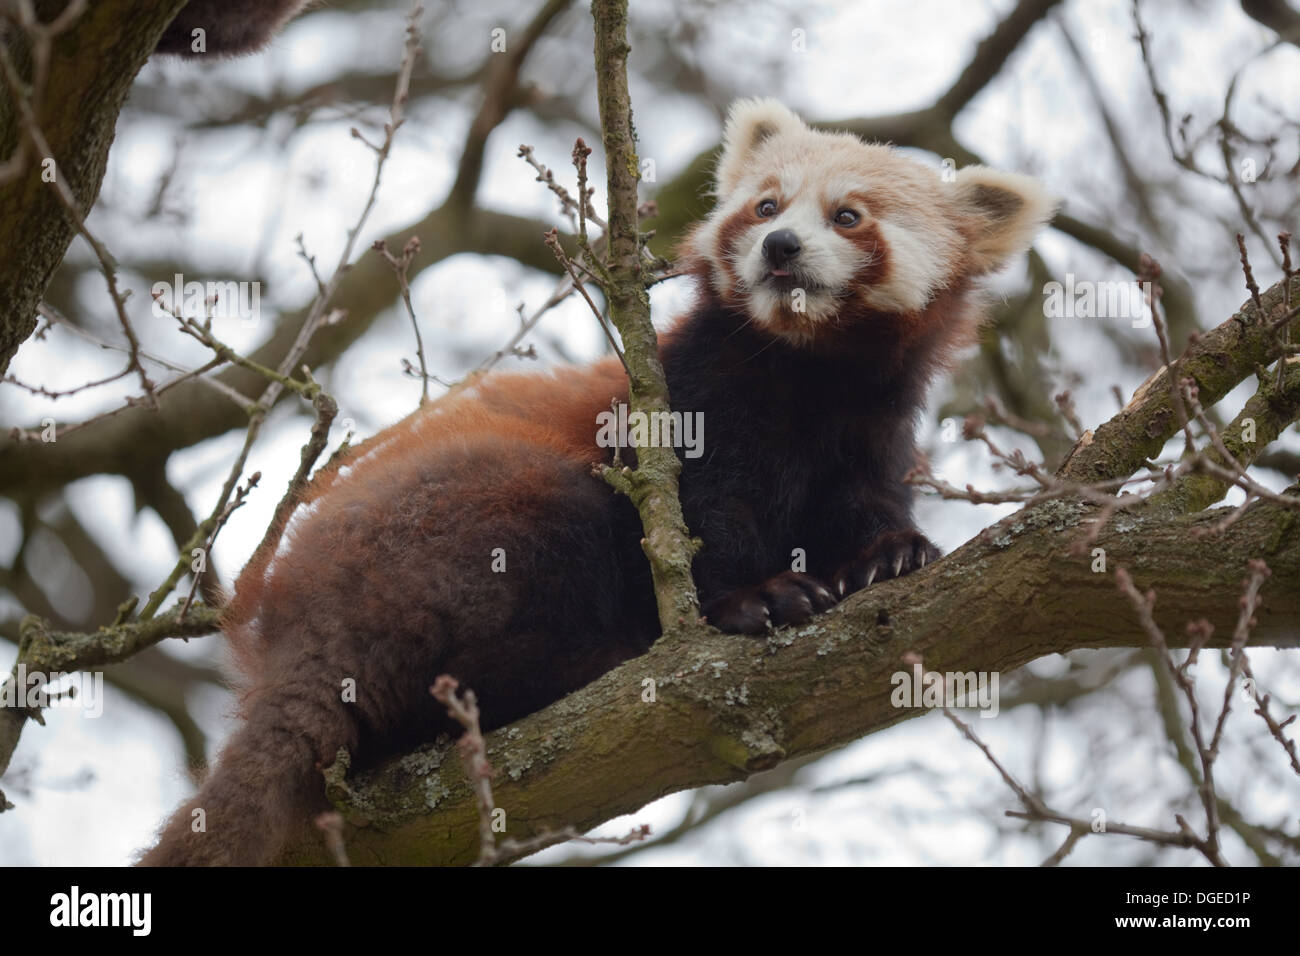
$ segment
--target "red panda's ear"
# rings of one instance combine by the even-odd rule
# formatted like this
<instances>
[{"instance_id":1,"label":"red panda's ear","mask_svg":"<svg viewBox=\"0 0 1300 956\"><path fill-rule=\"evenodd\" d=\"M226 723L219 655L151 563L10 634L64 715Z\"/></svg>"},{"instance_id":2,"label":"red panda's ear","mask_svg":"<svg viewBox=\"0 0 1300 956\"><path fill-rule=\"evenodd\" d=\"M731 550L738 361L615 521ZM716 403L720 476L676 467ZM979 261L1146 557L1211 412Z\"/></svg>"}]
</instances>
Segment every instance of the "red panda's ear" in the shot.
<instances>
[{"instance_id":1,"label":"red panda's ear","mask_svg":"<svg viewBox=\"0 0 1300 956\"><path fill-rule=\"evenodd\" d=\"M1035 180L1025 175L997 171L983 166L971 166L958 171L956 183L956 197L960 213L968 228L970 239L969 251L972 273L984 273L998 270L1027 250L1038 233L1055 212L1058 202Z\"/></svg>"},{"instance_id":2,"label":"red panda's ear","mask_svg":"<svg viewBox=\"0 0 1300 956\"><path fill-rule=\"evenodd\" d=\"M743 99L732 102L724 132L724 144L716 175L716 194L723 200L735 187L751 164L755 151L767 140L781 133L807 129L801 119L776 99Z\"/></svg>"}]
</instances>

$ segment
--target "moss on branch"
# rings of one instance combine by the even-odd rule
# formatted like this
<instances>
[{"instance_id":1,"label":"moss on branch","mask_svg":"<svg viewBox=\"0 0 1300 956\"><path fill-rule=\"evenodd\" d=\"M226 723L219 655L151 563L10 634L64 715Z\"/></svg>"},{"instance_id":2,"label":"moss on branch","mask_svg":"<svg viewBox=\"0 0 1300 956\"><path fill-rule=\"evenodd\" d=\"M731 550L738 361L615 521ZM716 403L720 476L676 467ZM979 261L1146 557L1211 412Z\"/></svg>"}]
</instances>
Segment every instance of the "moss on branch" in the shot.
<instances>
[{"instance_id":1,"label":"moss on branch","mask_svg":"<svg viewBox=\"0 0 1300 956\"><path fill-rule=\"evenodd\" d=\"M1069 542L1095 510L1080 503L1053 502L1013 515L930 568L870 588L804 627L779 630L763 640L707 631L689 641L662 642L573 695L487 737L497 803L505 812L508 835L522 840L546 828L590 828L674 791L742 779L779 761L835 747L924 712L891 706L891 675L903 669L901 654L917 650L932 671L1008 671L1044 655L1091 647L1142 647L1146 641L1130 607L1117 596L1112 572L1123 565L1141 589L1157 588L1156 618L1172 641L1186 641L1185 621L1204 617L1216 626L1211 646L1226 646L1235 625L1240 584L1249 558L1262 556L1272 568L1252 645L1294 646L1300 638L1300 517L1265 500L1254 505L1209 548L1189 546L1189 532L1219 521L1226 509L1183 516L1118 515L1096 541L1108 556L1108 573L1093 573L1093 558L1070 555ZM347 851L355 864L454 864L471 862L477 854L478 824L474 801L451 747L432 744L351 779L336 774L331 793L349 821ZM330 862L316 834L305 834L285 860L301 864Z\"/></svg>"},{"instance_id":2,"label":"moss on branch","mask_svg":"<svg viewBox=\"0 0 1300 956\"><path fill-rule=\"evenodd\" d=\"M620 332L630 383L631 412L649 416L670 411L669 395L650 312L637 210L639 170L627 76L627 0L593 0L596 70L603 143L606 155L608 206L608 270L605 290L613 323ZM643 546L650 563L663 633L694 626L700 610L691 571L693 557L700 544L689 535L678 497L678 479L681 463L672 447L638 447L636 468L605 471L612 486L629 495L639 511L645 531Z\"/></svg>"},{"instance_id":3,"label":"moss on branch","mask_svg":"<svg viewBox=\"0 0 1300 956\"><path fill-rule=\"evenodd\" d=\"M1131 476L1145 460L1157 457L1167 440L1181 428L1173 406L1168 368L1162 367L1137 390L1128 404L1120 413L1080 440L1056 474L1061 478L1086 483ZM1202 407L1210 408L1258 368L1269 364L1281 351L1272 327L1283 315L1285 295L1284 283L1278 282L1261 295L1265 315L1261 317L1253 303L1248 300L1232 317L1214 329L1198 336L1176 362L1180 377L1194 379ZM1290 302L1300 301L1300 276L1292 279ZM1290 321L1292 341L1300 337L1300 316Z\"/></svg>"}]
</instances>

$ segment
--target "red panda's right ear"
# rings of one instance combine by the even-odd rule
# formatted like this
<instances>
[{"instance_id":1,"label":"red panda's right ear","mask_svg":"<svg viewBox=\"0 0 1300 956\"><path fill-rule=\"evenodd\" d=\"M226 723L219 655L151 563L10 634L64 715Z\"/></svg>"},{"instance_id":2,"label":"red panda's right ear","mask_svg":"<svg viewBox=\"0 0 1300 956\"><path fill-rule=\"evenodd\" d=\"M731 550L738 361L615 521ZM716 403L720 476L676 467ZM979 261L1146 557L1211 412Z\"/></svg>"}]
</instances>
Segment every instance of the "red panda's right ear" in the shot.
<instances>
[{"instance_id":1,"label":"red panda's right ear","mask_svg":"<svg viewBox=\"0 0 1300 956\"><path fill-rule=\"evenodd\" d=\"M1038 233L1053 216L1060 202L1029 176L995 170L980 166L970 166L958 171L956 182L956 195L958 206L970 236L968 254L972 270L976 275L996 271L1027 250Z\"/></svg>"},{"instance_id":2,"label":"red panda's right ear","mask_svg":"<svg viewBox=\"0 0 1300 956\"><path fill-rule=\"evenodd\" d=\"M780 133L807 129L801 119L776 99L743 99L735 101L730 108L724 132L724 143L716 174L716 195L723 200L736 186L751 163L756 150L767 140Z\"/></svg>"}]
</instances>

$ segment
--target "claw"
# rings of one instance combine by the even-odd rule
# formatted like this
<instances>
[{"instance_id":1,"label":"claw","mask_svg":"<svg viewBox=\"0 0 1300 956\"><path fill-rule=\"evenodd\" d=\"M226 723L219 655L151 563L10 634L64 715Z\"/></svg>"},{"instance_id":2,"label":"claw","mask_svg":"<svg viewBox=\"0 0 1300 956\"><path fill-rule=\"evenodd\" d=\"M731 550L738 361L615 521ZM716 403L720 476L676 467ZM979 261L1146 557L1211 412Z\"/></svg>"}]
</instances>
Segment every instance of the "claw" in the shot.
<instances>
[{"instance_id":1,"label":"claw","mask_svg":"<svg viewBox=\"0 0 1300 956\"><path fill-rule=\"evenodd\" d=\"M927 553L923 548L920 554L918 567L923 567L926 565L928 557Z\"/></svg>"},{"instance_id":2,"label":"claw","mask_svg":"<svg viewBox=\"0 0 1300 956\"><path fill-rule=\"evenodd\" d=\"M873 582L876 576L878 570L877 566L873 565L868 573L864 587L869 587Z\"/></svg>"},{"instance_id":3,"label":"claw","mask_svg":"<svg viewBox=\"0 0 1300 956\"><path fill-rule=\"evenodd\" d=\"M844 579L841 579L838 583L838 590L840 595L843 596L846 591L846 583Z\"/></svg>"},{"instance_id":4,"label":"claw","mask_svg":"<svg viewBox=\"0 0 1300 956\"><path fill-rule=\"evenodd\" d=\"M898 577L900 575L902 566L904 562L904 555L899 555L894 564L894 577Z\"/></svg>"}]
</instances>

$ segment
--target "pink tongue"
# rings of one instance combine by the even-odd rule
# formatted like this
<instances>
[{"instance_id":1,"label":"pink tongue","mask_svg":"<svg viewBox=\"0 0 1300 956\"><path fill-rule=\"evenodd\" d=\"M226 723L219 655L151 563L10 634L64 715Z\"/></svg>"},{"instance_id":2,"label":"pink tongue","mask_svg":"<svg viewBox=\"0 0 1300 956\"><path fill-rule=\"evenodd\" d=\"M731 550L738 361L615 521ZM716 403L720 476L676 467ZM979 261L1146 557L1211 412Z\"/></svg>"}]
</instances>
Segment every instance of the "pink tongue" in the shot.
<instances>
[{"instance_id":1,"label":"pink tongue","mask_svg":"<svg viewBox=\"0 0 1300 956\"><path fill-rule=\"evenodd\" d=\"M772 275L776 277L788 277L790 274L788 270L780 269L773 269L771 272Z\"/></svg>"}]
</instances>

